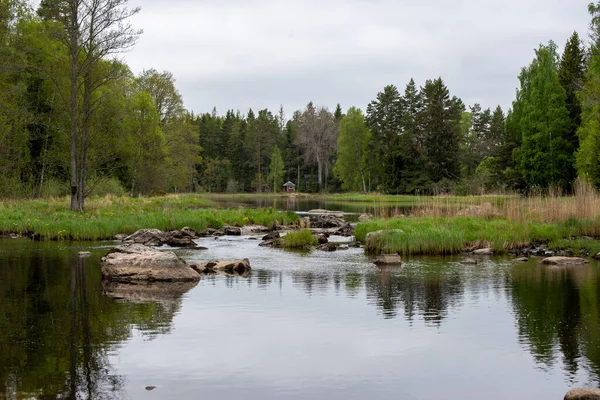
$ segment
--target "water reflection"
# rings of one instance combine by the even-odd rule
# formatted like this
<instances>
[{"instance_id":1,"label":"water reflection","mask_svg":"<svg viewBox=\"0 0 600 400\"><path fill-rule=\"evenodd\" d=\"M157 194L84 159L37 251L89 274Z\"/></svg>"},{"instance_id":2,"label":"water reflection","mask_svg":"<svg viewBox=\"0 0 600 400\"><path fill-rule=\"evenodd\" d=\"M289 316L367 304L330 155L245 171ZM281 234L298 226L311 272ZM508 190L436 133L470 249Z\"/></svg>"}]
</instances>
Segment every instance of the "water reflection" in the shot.
<instances>
[{"instance_id":1,"label":"water reflection","mask_svg":"<svg viewBox=\"0 0 600 400\"><path fill-rule=\"evenodd\" d=\"M379 375L360 371L374 385L357 388L368 394L373 387L392 392L399 378L389 371L433 357L437 360L431 371L405 370L402 385L423 381L428 373L451 376L455 367L465 376L478 376L481 366L468 364L485 359L487 369L506 371L520 369L505 379L516 379L525 371L543 368L544 378L564 394L561 375L557 384L554 373L565 374L571 384L600 384L600 278L597 265L566 269L542 267L537 261L513 266L509 260L493 259L474 266L459 265L458 258L417 258L398 268L374 268L359 251L350 250L336 254L313 253L302 255L261 249L255 256L257 266L247 278L210 275L197 284L127 285L102 282L97 265L106 250L99 245L88 260L77 257L78 248L16 240L0 242L0 398L133 398L130 380L144 381L136 375L140 370L127 371L114 356L129 348L130 366L141 353L162 372L161 352L169 352L175 375L208 370L198 379L217 396L223 386L213 382L238 372L242 378L256 368L263 372L265 381L276 380L277 372L289 366L291 373L284 378L308 383L316 361L339 368L354 362L358 363L336 377L340 387L356 381L355 371L366 362L389 380L376 380ZM225 241L209 250L228 254L241 246L243 253L257 244ZM142 391L145 384L156 384L156 377L133 388ZM198 344L198 337L211 337L210 345ZM273 352L273 344L283 339L290 340ZM323 387L332 389L321 369ZM454 393L468 398L469 389ZM243 379L237 382L257 390ZM441 384L455 385L449 378ZM288 358L295 355L292 367ZM491 375L489 383L499 380Z\"/></svg>"},{"instance_id":2,"label":"water reflection","mask_svg":"<svg viewBox=\"0 0 600 400\"><path fill-rule=\"evenodd\" d=\"M599 291L600 287L600 277L597 268L591 267L551 268L536 266L525 268L514 268L510 288L521 341L533 355L538 363L548 369L556 363L561 362L570 379L574 381L581 369L589 369L597 384L600 383L600 317L598 312L600 305Z\"/></svg>"},{"instance_id":3,"label":"water reflection","mask_svg":"<svg viewBox=\"0 0 600 400\"><path fill-rule=\"evenodd\" d=\"M0 398L61 398L110 399L122 397L124 377L118 375L108 362L108 354L120 343L131 337L132 329L140 330L148 339L169 332L173 317L179 311L181 300L176 300L138 304L114 300L100 294L100 277L96 268L98 257L85 259L78 257L75 249L65 249L56 244L37 244L24 241L2 242L0 257Z\"/></svg>"}]
</instances>

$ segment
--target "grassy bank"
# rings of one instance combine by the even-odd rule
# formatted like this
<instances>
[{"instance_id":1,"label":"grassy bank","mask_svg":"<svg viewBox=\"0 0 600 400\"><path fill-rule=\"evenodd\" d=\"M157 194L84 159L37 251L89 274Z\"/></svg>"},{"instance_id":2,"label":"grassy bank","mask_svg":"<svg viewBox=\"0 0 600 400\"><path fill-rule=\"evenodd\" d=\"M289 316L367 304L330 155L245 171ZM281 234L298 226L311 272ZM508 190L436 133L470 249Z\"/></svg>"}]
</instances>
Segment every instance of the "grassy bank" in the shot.
<instances>
[{"instance_id":1,"label":"grassy bank","mask_svg":"<svg viewBox=\"0 0 600 400\"><path fill-rule=\"evenodd\" d=\"M293 212L279 212L269 208L263 209L209 209L205 207L214 205L211 201L192 195L171 195L154 198L105 197L88 199L85 213L76 213L69 210L67 198L45 200L7 201L0 202L0 232L18 234L36 233L43 240L97 240L110 239L119 233L132 233L141 228L155 228L163 230L181 229L185 225L201 231L207 228L220 228L225 224L234 225L259 224L269 226L276 224L287 224L299 219Z\"/></svg>"},{"instance_id":2,"label":"grassy bank","mask_svg":"<svg viewBox=\"0 0 600 400\"><path fill-rule=\"evenodd\" d=\"M579 219L573 218L559 222L518 221L500 218L491 219L472 217L456 217L452 218L432 217L408 218L369 221L358 225L355 233L358 240L366 243L366 253L400 253L404 255L437 255L458 253L470 248L492 247L497 253L504 253L512 249L524 248L539 242L548 243L550 248L557 250L570 248L579 250L584 247L592 252L600 252L600 242L593 240L570 240L584 236L600 237L600 219ZM381 230L397 230L373 236L366 240L367 233Z\"/></svg>"}]
</instances>

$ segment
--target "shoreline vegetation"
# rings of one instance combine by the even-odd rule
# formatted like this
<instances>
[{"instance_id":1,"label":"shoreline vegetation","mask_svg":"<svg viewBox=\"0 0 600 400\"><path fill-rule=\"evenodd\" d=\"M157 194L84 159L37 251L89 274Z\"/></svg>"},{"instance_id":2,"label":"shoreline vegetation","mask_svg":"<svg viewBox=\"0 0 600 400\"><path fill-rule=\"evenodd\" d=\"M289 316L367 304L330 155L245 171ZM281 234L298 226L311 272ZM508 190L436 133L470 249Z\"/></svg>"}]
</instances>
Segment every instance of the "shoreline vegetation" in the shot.
<instances>
[{"instance_id":1,"label":"shoreline vegetation","mask_svg":"<svg viewBox=\"0 0 600 400\"><path fill-rule=\"evenodd\" d=\"M274 199L319 201L334 204L368 203L372 207L381 207L382 211L375 219L358 223L355 232L356 239L364 244L366 254L398 253L404 256L419 255L449 255L489 247L500 255L541 244L554 251L570 250L576 255L582 250L592 255L600 252L600 197L592 187L580 184L572 197L555 194L524 197L517 195L469 196L400 196L352 193L327 195L289 194L230 195L218 194L172 194L159 197L137 198L114 196L89 198L87 211L83 213L69 211L68 197L32 200L0 200L0 233L31 237L38 240L111 240L117 234L130 234L140 229L176 230L187 226L202 232L210 228L218 229L226 225L264 225L270 228L297 223L300 217L292 211L279 211L275 208L253 208L249 205L232 208L217 208L231 200L247 201L251 200ZM413 207L408 215L394 213L394 205ZM304 248L307 240L298 240L298 245ZM300 239L304 231L297 231L296 235Z\"/></svg>"}]
</instances>

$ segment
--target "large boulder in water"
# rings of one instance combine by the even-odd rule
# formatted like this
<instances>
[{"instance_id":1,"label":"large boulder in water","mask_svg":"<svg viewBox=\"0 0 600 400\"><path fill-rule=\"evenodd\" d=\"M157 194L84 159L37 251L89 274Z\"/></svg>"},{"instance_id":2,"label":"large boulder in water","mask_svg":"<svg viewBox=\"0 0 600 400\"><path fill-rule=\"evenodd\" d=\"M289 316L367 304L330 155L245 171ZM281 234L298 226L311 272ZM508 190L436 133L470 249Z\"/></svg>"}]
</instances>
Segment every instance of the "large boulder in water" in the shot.
<instances>
[{"instance_id":1,"label":"large boulder in water","mask_svg":"<svg viewBox=\"0 0 600 400\"><path fill-rule=\"evenodd\" d=\"M123 243L133 243L142 244L148 246L155 246L168 245L174 247L180 247L193 248L197 246L193 239L195 231L192 231L191 228L184 228L183 230L166 232L156 229L142 229L123 239Z\"/></svg>"},{"instance_id":2,"label":"large boulder in water","mask_svg":"<svg viewBox=\"0 0 600 400\"><path fill-rule=\"evenodd\" d=\"M563 400L600 400L600 389L594 388L578 388L570 390L565 396Z\"/></svg>"},{"instance_id":3,"label":"large boulder in water","mask_svg":"<svg viewBox=\"0 0 600 400\"><path fill-rule=\"evenodd\" d=\"M248 235L264 233L270 232L270 230L268 227L261 225L246 225L242 227L241 228L241 234L244 235Z\"/></svg>"},{"instance_id":4,"label":"large boulder in water","mask_svg":"<svg viewBox=\"0 0 600 400\"><path fill-rule=\"evenodd\" d=\"M250 271L251 269L249 260L247 259L232 260L228 261L221 261L217 260L202 264L193 265L194 270L200 273L214 273L223 272L233 274L243 274Z\"/></svg>"},{"instance_id":5,"label":"large boulder in water","mask_svg":"<svg viewBox=\"0 0 600 400\"><path fill-rule=\"evenodd\" d=\"M171 251L162 252L141 244L132 243L119 246L114 249L101 259L101 265L102 277L107 280L125 282L145 281L174 282L196 281L200 280L201 276L181 258Z\"/></svg>"}]
</instances>

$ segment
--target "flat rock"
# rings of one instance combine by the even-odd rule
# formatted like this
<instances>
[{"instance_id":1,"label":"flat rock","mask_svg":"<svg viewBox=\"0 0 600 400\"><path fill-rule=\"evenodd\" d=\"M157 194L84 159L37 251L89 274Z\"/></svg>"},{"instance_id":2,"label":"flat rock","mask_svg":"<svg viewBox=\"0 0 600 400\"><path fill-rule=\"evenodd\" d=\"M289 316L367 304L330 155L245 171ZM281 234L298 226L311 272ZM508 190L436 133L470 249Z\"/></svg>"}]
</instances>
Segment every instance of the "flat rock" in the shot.
<instances>
[{"instance_id":1,"label":"flat rock","mask_svg":"<svg viewBox=\"0 0 600 400\"><path fill-rule=\"evenodd\" d=\"M383 254L375 257L376 258L372 261L377 265L401 265L402 263L401 256L397 254Z\"/></svg>"},{"instance_id":2,"label":"flat rock","mask_svg":"<svg viewBox=\"0 0 600 400\"><path fill-rule=\"evenodd\" d=\"M585 259L577 257L566 257L556 256L554 257L550 257L542 260L542 264L553 265L583 265L589 263L589 261Z\"/></svg>"},{"instance_id":3,"label":"flat rock","mask_svg":"<svg viewBox=\"0 0 600 400\"><path fill-rule=\"evenodd\" d=\"M91 252L87 251L80 251L78 254L78 256L84 258L89 257L91 256Z\"/></svg>"},{"instance_id":4,"label":"flat rock","mask_svg":"<svg viewBox=\"0 0 600 400\"><path fill-rule=\"evenodd\" d=\"M477 259L467 258L459 262L464 265L477 265L478 263Z\"/></svg>"},{"instance_id":5,"label":"flat rock","mask_svg":"<svg viewBox=\"0 0 600 400\"><path fill-rule=\"evenodd\" d=\"M265 233L269 232L271 230L267 227L262 225L246 225L241 228L241 234L243 235L247 235Z\"/></svg>"},{"instance_id":6,"label":"flat rock","mask_svg":"<svg viewBox=\"0 0 600 400\"><path fill-rule=\"evenodd\" d=\"M529 258L525 257L519 257L521 258L517 258L511 261L518 263L522 263L530 261L529 260Z\"/></svg>"},{"instance_id":7,"label":"flat rock","mask_svg":"<svg viewBox=\"0 0 600 400\"><path fill-rule=\"evenodd\" d=\"M182 259L174 253L170 251L163 252L144 245L134 243L119 246L109 252L106 256L101 259L101 263L102 277L107 280L124 282L143 281L173 282L196 281L200 280L200 275L195 271Z\"/></svg>"},{"instance_id":8,"label":"flat rock","mask_svg":"<svg viewBox=\"0 0 600 400\"><path fill-rule=\"evenodd\" d=\"M570 390L565 396L563 400L600 400L600 389L594 388L578 388Z\"/></svg>"},{"instance_id":9,"label":"flat rock","mask_svg":"<svg viewBox=\"0 0 600 400\"><path fill-rule=\"evenodd\" d=\"M488 256L494 255L494 252L492 248L485 248L481 249L478 249L473 251L471 254L475 255L479 255Z\"/></svg>"}]
</instances>

